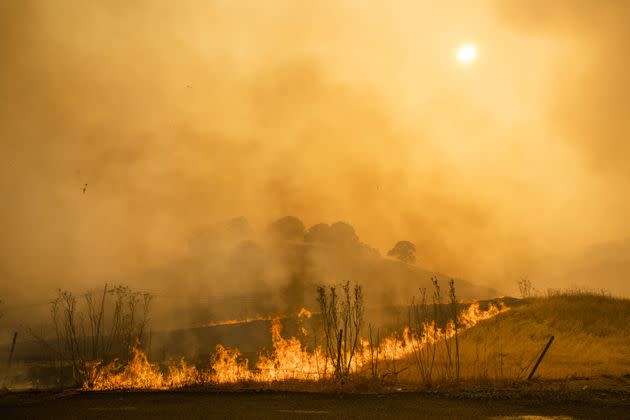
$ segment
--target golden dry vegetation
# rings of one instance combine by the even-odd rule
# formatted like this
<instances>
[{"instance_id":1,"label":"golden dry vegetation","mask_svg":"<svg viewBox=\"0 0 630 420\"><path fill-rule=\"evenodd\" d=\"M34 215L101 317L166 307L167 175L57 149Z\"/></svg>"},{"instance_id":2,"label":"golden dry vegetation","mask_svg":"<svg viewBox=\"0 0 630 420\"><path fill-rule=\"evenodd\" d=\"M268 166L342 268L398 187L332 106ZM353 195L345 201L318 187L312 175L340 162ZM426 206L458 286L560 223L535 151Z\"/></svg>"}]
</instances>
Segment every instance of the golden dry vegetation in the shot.
<instances>
[{"instance_id":1,"label":"golden dry vegetation","mask_svg":"<svg viewBox=\"0 0 630 420\"><path fill-rule=\"evenodd\" d=\"M461 341L464 357L461 364L481 376L514 378L525 375L529 372L524 370L534 357L540 353L550 336L556 337L536 374L546 378L556 378L607 375L624 375L630 373L630 300L603 295L576 291L567 291L544 297L528 298L510 311L478 325L464 334ZM474 363L478 357L482 363Z\"/></svg>"},{"instance_id":2,"label":"golden dry vegetation","mask_svg":"<svg viewBox=\"0 0 630 420\"><path fill-rule=\"evenodd\" d=\"M475 304L458 313L457 332L451 320L441 328L433 323L425 324L421 332L405 326L398 334L385 337L376 343L373 338L361 340L348 371L340 375L324 348L309 349L299 337L282 338L280 322L273 322L273 351L268 355L261 355L259 361L248 365L237 350L218 347L208 366L196 367L183 361L171 365L162 374L158 365L148 361L143 353L136 351L130 365L116 367L112 366L92 372L93 383L83 383L86 389L153 388L163 389L183 386L220 384L266 386L280 382L290 383L292 388L310 388L318 382L322 385L338 382L354 386L359 382L385 385L408 384L437 386L482 383L497 385L525 379L552 334L556 338L535 375L547 379L560 379L580 377L620 376L630 373L627 362L630 358L630 336L628 332L630 313L630 300L580 292L565 292L517 301L512 308L490 305L485 311Z\"/></svg>"}]
</instances>

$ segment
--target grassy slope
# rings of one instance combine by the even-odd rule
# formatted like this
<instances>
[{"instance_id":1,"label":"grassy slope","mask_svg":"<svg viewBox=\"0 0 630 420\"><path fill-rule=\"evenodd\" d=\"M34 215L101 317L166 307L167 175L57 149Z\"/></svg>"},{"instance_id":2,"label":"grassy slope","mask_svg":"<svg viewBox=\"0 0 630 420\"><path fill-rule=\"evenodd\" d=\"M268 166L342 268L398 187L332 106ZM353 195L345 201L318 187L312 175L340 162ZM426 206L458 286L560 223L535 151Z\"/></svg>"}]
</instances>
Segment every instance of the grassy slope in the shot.
<instances>
[{"instance_id":1,"label":"grassy slope","mask_svg":"<svg viewBox=\"0 0 630 420\"><path fill-rule=\"evenodd\" d=\"M508 312L478 325L461 336L462 363L464 372L495 377L503 370L503 376L514 377L538 355L551 335L555 335L555 340L536 374L545 377L590 376L607 374L622 375L630 373L630 300L583 294L571 294L544 298L533 298L525 300ZM529 373L529 368L523 374Z\"/></svg>"}]
</instances>

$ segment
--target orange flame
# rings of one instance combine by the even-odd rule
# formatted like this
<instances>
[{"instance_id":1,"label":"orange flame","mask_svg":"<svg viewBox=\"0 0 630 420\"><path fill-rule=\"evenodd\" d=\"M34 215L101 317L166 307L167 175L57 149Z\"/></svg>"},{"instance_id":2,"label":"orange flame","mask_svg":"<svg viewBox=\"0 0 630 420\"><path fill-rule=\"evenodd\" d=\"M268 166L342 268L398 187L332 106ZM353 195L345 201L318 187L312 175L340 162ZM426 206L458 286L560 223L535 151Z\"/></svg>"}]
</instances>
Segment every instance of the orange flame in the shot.
<instances>
[{"instance_id":1,"label":"orange flame","mask_svg":"<svg viewBox=\"0 0 630 420\"><path fill-rule=\"evenodd\" d=\"M166 372L162 372L157 365L150 362L144 352L134 347L132 359L124 366L114 362L104 366L94 363L90 368L89 376L92 380L83 384L83 388L87 390L138 389L165 389L213 383L220 384L246 381L263 382L283 381L288 379L310 381L330 377L334 371L332 362L319 347L310 352L297 337L286 338L282 337L280 319L273 319L271 330L273 350L269 355L261 355L253 370L249 368L249 360L242 359L239 349L227 349L220 345L217 346L208 368L201 370L182 359L177 363L170 363ZM412 332L409 327L405 327L401 337L393 335L384 339L376 349L371 349L367 340L362 339L351 364L351 371L358 372L368 366L375 351L382 360L398 360L409 356L416 350L425 346L451 338L456 334L455 326L452 321L443 329L436 327L435 322L423 324L423 332ZM459 331L471 328L479 322L493 317L510 309L503 305L491 306L486 310L481 310L475 302L458 315L458 327Z\"/></svg>"},{"instance_id":2,"label":"orange flame","mask_svg":"<svg viewBox=\"0 0 630 420\"><path fill-rule=\"evenodd\" d=\"M259 321L271 321L275 319L283 319L287 317L281 316L257 316L255 317L249 317L244 319L236 320L237 319L218 321L200 324L196 325L197 328L214 327L220 326L237 325L246 324Z\"/></svg>"},{"instance_id":3,"label":"orange flame","mask_svg":"<svg viewBox=\"0 0 630 420\"><path fill-rule=\"evenodd\" d=\"M305 308L301 308L297 315L298 318L305 318L310 319L312 316L312 312Z\"/></svg>"}]
</instances>

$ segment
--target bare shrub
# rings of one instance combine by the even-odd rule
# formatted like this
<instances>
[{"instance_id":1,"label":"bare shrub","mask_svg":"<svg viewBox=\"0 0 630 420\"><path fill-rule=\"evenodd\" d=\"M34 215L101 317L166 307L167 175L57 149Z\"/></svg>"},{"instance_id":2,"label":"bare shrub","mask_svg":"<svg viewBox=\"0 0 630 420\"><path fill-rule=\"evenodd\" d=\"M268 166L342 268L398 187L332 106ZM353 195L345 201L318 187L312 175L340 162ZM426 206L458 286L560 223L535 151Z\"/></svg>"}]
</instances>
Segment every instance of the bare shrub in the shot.
<instances>
[{"instance_id":1,"label":"bare shrub","mask_svg":"<svg viewBox=\"0 0 630 420\"><path fill-rule=\"evenodd\" d=\"M533 287L531 282L528 278L524 277L518 281L518 285L521 298L529 298L533 296Z\"/></svg>"},{"instance_id":2,"label":"bare shrub","mask_svg":"<svg viewBox=\"0 0 630 420\"><path fill-rule=\"evenodd\" d=\"M421 380L426 384L432 383L434 379L441 380L460 380L459 304L457 298L454 280L449 280L449 300L448 305L443 304L441 288L436 277L431 277L433 289L431 306L427 301L427 289L420 289L419 299L413 297L409 309L409 325L410 333L414 339L411 344L413 360ZM452 338L443 339L445 330L452 331Z\"/></svg>"},{"instance_id":3,"label":"bare shrub","mask_svg":"<svg viewBox=\"0 0 630 420\"><path fill-rule=\"evenodd\" d=\"M424 342L428 343L428 337L425 336L431 333L427 327L430 323L434 325L434 321L430 321L429 310L427 302L427 290L423 287L420 291L420 297L417 302L414 296L409 308L409 326L416 339L412 341L413 349L413 358L420 377L424 383L430 383L432 378L433 370L435 359L435 345L423 345Z\"/></svg>"},{"instance_id":4,"label":"bare shrub","mask_svg":"<svg viewBox=\"0 0 630 420\"><path fill-rule=\"evenodd\" d=\"M454 369L455 379L459 381L460 375L460 365L459 332L459 316L458 318L459 307L456 295L455 285L453 278L449 282L449 294L451 315L451 321L453 325L454 332L455 354L455 365Z\"/></svg>"},{"instance_id":5,"label":"bare shrub","mask_svg":"<svg viewBox=\"0 0 630 420\"><path fill-rule=\"evenodd\" d=\"M148 293L136 292L125 286L117 286L109 289L106 284L101 292L91 291L79 296L69 291L58 290L57 296L51 303L51 318L54 330L54 342L52 346L57 355L60 367L68 363L72 366L72 376L75 382L90 382L89 373L94 370L88 367L95 363L111 361L115 359L127 359L132 347L143 348L147 341L147 329L152 296Z\"/></svg>"},{"instance_id":6,"label":"bare shrub","mask_svg":"<svg viewBox=\"0 0 630 420\"><path fill-rule=\"evenodd\" d=\"M323 286L318 286L318 301L320 305L322 325L325 339L325 351L334 368L334 374L337 379L349 376L352 360L358 347L363 320L363 298L361 285L355 284L351 291L350 283L346 282L342 287L341 297L337 292L337 286L331 286L327 289Z\"/></svg>"},{"instance_id":7,"label":"bare shrub","mask_svg":"<svg viewBox=\"0 0 630 420\"><path fill-rule=\"evenodd\" d=\"M416 261L416 246L412 242L406 241L398 241L391 250L388 251L387 255L396 258L401 261L408 264L414 264Z\"/></svg>"},{"instance_id":8,"label":"bare shrub","mask_svg":"<svg viewBox=\"0 0 630 420\"><path fill-rule=\"evenodd\" d=\"M373 380L379 377L379 347L381 342L380 337L380 328L376 328L376 331L374 331L374 326L370 323L368 327L369 333L369 340L370 362L370 373Z\"/></svg>"}]
</instances>

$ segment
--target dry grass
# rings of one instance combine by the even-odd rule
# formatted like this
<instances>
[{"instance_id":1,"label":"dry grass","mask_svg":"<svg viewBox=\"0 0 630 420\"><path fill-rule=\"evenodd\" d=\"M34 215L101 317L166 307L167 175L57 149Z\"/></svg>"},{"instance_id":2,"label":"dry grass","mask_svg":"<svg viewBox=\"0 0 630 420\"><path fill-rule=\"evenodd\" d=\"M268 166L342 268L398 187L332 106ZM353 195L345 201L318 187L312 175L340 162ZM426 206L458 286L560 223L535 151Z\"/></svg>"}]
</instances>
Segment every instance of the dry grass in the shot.
<instances>
[{"instance_id":1,"label":"dry grass","mask_svg":"<svg viewBox=\"0 0 630 420\"><path fill-rule=\"evenodd\" d=\"M547 378L588 377L607 375L621 376L630 373L630 300L616 298L603 294L597 294L581 291L565 291L550 294L546 297L527 298L510 311L482 323L462 334L460 338L462 376L479 380L520 379L527 376L535 360L551 335L555 336L555 340L535 375Z\"/></svg>"},{"instance_id":2,"label":"dry grass","mask_svg":"<svg viewBox=\"0 0 630 420\"><path fill-rule=\"evenodd\" d=\"M461 331L449 340L438 340L433 344L427 344L426 361L430 360L433 376L423 374L417 355L400 358L396 356L380 360L377 366L365 366L363 370L342 375L334 375L318 381L294 380L249 383L246 379L224 386L230 389L265 388L287 390L362 392L381 392L389 389L398 390L400 386L418 387L471 389L481 387L508 389L526 377L547 341L554 335L555 340L537 372L537 376L549 380L559 380L613 376L619 379L630 372L630 300L615 298L606 294L581 291L554 291L543 297L532 297L515 301L509 310ZM434 309L433 319L440 321L437 325L445 325L457 311L454 289L452 285L452 307L443 306L448 313L439 313L440 306L439 287L432 306L421 304L416 312L430 312L429 307ZM340 327L336 323L331 335L339 353L343 335L333 335ZM351 323L349 317L343 329ZM348 300L347 308L352 306Z\"/></svg>"}]
</instances>

